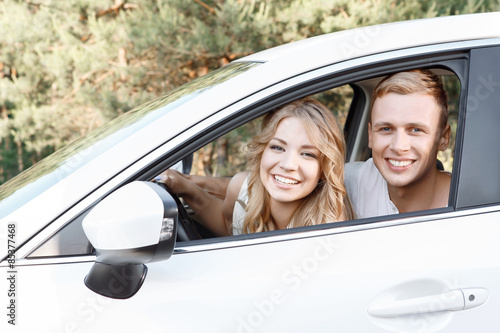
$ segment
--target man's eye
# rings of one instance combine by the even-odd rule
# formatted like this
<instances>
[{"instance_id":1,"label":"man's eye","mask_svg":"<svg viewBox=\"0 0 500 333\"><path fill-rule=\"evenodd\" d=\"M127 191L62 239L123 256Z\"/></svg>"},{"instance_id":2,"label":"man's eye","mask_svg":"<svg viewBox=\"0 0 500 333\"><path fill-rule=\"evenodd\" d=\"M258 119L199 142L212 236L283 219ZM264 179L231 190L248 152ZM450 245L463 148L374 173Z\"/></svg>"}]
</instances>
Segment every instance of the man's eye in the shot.
<instances>
[{"instance_id":1,"label":"man's eye","mask_svg":"<svg viewBox=\"0 0 500 333\"><path fill-rule=\"evenodd\" d=\"M380 131L385 132L391 131L390 130L390 128L388 127L384 127L380 128Z\"/></svg>"},{"instance_id":2,"label":"man's eye","mask_svg":"<svg viewBox=\"0 0 500 333\"><path fill-rule=\"evenodd\" d=\"M411 132L417 133L422 132L422 130L418 128L413 128L412 127Z\"/></svg>"}]
</instances>

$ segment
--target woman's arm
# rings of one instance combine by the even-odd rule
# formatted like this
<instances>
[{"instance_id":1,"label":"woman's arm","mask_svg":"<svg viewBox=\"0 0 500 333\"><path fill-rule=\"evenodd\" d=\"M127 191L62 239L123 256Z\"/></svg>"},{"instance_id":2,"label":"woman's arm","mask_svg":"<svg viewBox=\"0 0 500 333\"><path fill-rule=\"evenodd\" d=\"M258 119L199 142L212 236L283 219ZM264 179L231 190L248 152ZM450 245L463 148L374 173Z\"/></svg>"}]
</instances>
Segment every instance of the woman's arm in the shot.
<instances>
[{"instance_id":1,"label":"woman's arm","mask_svg":"<svg viewBox=\"0 0 500 333\"><path fill-rule=\"evenodd\" d=\"M188 175L183 175L188 179L215 197L219 198L224 200L227 192L228 186L231 180L231 177L212 177L208 176Z\"/></svg>"},{"instance_id":2,"label":"woman's arm","mask_svg":"<svg viewBox=\"0 0 500 333\"><path fill-rule=\"evenodd\" d=\"M165 183L172 192L182 197L186 202L195 212L199 216L202 223L214 233L220 236L230 235L230 231L226 226L223 210L224 199L222 199L210 193L210 191L203 188L197 184L191 178L194 176L188 176L173 170L168 170L164 173L165 177ZM213 193L215 187L209 187ZM214 192L219 194L220 188ZM208 180L206 184L211 184Z\"/></svg>"}]
</instances>

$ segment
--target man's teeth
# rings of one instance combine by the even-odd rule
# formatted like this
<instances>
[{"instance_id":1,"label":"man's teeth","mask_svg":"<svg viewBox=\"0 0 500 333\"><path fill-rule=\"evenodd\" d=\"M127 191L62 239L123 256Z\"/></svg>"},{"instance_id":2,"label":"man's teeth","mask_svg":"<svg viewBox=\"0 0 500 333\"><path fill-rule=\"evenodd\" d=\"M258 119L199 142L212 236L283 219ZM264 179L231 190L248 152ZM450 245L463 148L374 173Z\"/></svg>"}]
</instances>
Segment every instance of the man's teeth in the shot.
<instances>
[{"instance_id":1,"label":"man's teeth","mask_svg":"<svg viewBox=\"0 0 500 333\"><path fill-rule=\"evenodd\" d=\"M389 164L390 162L393 166L400 167L404 167L409 165L413 162L411 161L398 161L389 159Z\"/></svg>"},{"instance_id":2,"label":"man's teeth","mask_svg":"<svg viewBox=\"0 0 500 333\"><path fill-rule=\"evenodd\" d=\"M298 182L298 181L290 179L275 175L274 177L277 182L289 185L297 184Z\"/></svg>"}]
</instances>

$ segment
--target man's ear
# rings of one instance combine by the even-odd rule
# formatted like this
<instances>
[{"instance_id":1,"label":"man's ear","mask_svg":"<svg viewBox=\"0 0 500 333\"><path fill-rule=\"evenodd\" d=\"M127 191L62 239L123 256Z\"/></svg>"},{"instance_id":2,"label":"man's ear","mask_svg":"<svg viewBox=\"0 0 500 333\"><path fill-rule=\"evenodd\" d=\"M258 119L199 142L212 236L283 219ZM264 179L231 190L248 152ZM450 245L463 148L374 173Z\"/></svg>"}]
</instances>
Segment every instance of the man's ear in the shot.
<instances>
[{"instance_id":1,"label":"man's ear","mask_svg":"<svg viewBox=\"0 0 500 333\"><path fill-rule=\"evenodd\" d=\"M372 133L371 128L371 122L369 122L368 125L368 146L371 150L372 148L372 136L371 131Z\"/></svg>"},{"instance_id":2,"label":"man's ear","mask_svg":"<svg viewBox=\"0 0 500 333\"><path fill-rule=\"evenodd\" d=\"M439 144L438 149L441 151L445 151L448 147L451 135L451 128L449 124L448 123L443 131L441 136L439 140Z\"/></svg>"}]
</instances>

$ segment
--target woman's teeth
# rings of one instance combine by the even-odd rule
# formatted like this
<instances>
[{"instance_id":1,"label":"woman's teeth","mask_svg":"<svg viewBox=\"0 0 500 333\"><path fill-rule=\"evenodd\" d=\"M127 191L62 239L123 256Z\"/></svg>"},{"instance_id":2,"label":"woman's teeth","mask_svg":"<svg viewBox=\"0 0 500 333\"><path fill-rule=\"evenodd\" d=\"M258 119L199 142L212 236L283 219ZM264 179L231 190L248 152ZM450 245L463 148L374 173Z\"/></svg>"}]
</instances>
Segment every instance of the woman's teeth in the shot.
<instances>
[{"instance_id":1,"label":"woman's teeth","mask_svg":"<svg viewBox=\"0 0 500 333\"><path fill-rule=\"evenodd\" d=\"M298 181L290 179L275 175L274 177L277 182L288 185L293 185L298 183Z\"/></svg>"}]
</instances>

